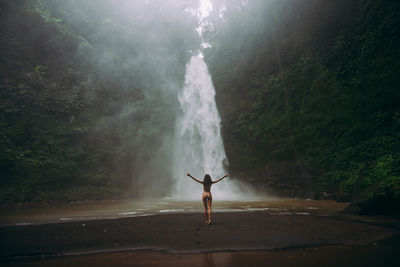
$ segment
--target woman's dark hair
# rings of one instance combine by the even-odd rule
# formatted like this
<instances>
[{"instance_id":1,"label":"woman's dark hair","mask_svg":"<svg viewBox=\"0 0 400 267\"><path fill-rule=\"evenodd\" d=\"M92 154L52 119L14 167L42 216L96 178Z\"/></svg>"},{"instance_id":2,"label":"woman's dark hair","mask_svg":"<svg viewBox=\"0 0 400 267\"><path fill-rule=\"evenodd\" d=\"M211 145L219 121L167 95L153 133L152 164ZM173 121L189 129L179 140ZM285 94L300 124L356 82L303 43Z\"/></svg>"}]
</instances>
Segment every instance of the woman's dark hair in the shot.
<instances>
[{"instance_id":1,"label":"woman's dark hair","mask_svg":"<svg viewBox=\"0 0 400 267\"><path fill-rule=\"evenodd\" d=\"M209 174L206 174L204 177L203 181L204 185L208 186L212 184L212 182L211 178Z\"/></svg>"}]
</instances>

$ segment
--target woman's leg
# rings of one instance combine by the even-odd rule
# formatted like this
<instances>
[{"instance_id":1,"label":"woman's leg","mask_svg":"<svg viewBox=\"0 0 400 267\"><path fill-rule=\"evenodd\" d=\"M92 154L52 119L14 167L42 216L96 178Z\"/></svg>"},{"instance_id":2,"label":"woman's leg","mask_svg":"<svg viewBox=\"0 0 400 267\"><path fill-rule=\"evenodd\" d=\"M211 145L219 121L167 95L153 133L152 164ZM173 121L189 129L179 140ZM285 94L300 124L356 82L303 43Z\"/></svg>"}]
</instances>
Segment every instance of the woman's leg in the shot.
<instances>
[{"instance_id":1,"label":"woman's leg","mask_svg":"<svg viewBox=\"0 0 400 267\"><path fill-rule=\"evenodd\" d=\"M211 212L212 198L209 198L208 201L207 205L208 213L208 223L211 224Z\"/></svg>"},{"instance_id":2,"label":"woman's leg","mask_svg":"<svg viewBox=\"0 0 400 267\"><path fill-rule=\"evenodd\" d=\"M207 201L207 198L203 196L202 200L203 202L204 208L204 212L206 224L208 223L207 212L208 204L206 203L210 201Z\"/></svg>"}]
</instances>

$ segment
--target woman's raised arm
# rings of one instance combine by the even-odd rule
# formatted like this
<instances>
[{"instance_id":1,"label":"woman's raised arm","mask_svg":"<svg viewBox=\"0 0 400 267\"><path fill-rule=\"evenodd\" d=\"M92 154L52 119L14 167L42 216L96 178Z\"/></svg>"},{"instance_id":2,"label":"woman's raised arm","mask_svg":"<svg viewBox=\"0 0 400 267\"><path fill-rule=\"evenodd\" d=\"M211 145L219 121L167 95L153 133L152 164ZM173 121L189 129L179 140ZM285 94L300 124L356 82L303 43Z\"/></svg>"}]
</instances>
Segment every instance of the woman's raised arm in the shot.
<instances>
[{"instance_id":1,"label":"woman's raised arm","mask_svg":"<svg viewBox=\"0 0 400 267\"><path fill-rule=\"evenodd\" d=\"M224 176L214 181L212 181L212 183L216 183L229 176L230 175L226 174Z\"/></svg>"},{"instance_id":2,"label":"woman's raised arm","mask_svg":"<svg viewBox=\"0 0 400 267\"><path fill-rule=\"evenodd\" d=\"M187 176L191 178L195 181L199 183L203 184L203 182L197 179L188 173L187 172Z\"/></svg>"}]
</instances>

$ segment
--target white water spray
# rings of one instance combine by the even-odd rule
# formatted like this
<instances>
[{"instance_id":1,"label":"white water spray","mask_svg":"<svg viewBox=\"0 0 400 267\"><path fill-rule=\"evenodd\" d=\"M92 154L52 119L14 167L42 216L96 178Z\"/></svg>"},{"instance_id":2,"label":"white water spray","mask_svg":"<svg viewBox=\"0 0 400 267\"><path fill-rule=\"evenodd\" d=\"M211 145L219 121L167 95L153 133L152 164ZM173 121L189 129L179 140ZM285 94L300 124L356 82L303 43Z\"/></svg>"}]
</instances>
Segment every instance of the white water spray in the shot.
<instances>
[{"instance_id":1,"label":"white water spray","mask_svg":"<svg viewBox=\"0 0 400 267\"><path fill-rule=\"evenodd\" d=\"M183 91L179 94L179 100L181 113L177 119L175 129L174 154L174 177L175 183L174 198L199 199L201 196L202 186L186 176L188 172L202 181L205 174L210 174L213 180L222 177L225 173L224 166L227 162L220 130L221 120L215 102L215 90L208 69L201 52L192 57L186 67L185 82ZM243 197L236 193L240 191L234 183L228 178L212 186L213 197L216 199L233 200ZM201 1L199 10L190 11L199 18L200 25L197 30L201 38L204 26L208 24L205 19L211 11L212 6L210 1ZM208 46L208 44L202 43L203 48Z\"/></svg>"},{"instance_id":2,"label":"white water spray","mask_svg":"<svg viewBox=\"0 0 400 267\"><path fill-rule=\"evenodd\" d=\"M186 67L185 84L184 88L179 97L181 113L176 122L175 135L174 173L175 183L175 196L190 199L195 199L201 197L202 187L190 179L185 174L189 172L201 181L206 173L210 174L213 179L221 177L225 174L224 165L226 159L220 131L220 119L215 102L215 91L208 70L201 53L199 55L193 56ZM229 187L230 183L226 180L214 185L212 189L219 196L223 196L223 198L233 198L234 196Z\"/></svg>"}]
</instances>

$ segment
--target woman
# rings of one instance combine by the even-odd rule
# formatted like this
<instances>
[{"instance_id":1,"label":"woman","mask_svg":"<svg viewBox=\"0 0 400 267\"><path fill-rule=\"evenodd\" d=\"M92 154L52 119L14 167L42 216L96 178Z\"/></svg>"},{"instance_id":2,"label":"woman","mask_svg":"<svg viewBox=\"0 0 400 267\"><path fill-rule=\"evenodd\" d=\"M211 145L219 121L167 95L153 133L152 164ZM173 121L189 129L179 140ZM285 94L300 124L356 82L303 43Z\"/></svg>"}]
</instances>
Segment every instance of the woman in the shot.
<instances>
[{"instance_id":1,"label":"woman","mask_svg":"<svg viewBox=\"0 0 400 267\"><path fill-rule=\"evenodd\" d=\"M216 183L229 176L230 175L226 174L222 177L221 178L214 181L212 181L210 175L206 174L203 180L204 181L201 181L197 179L188 173L186 174L195 181L199 183L203 184L203 191L202 199L204 206L204 215L205 213L206 224L211 224L211 214L212 196L210 191L211 187L212 184Z\"/></svg>"}]
</instances>

